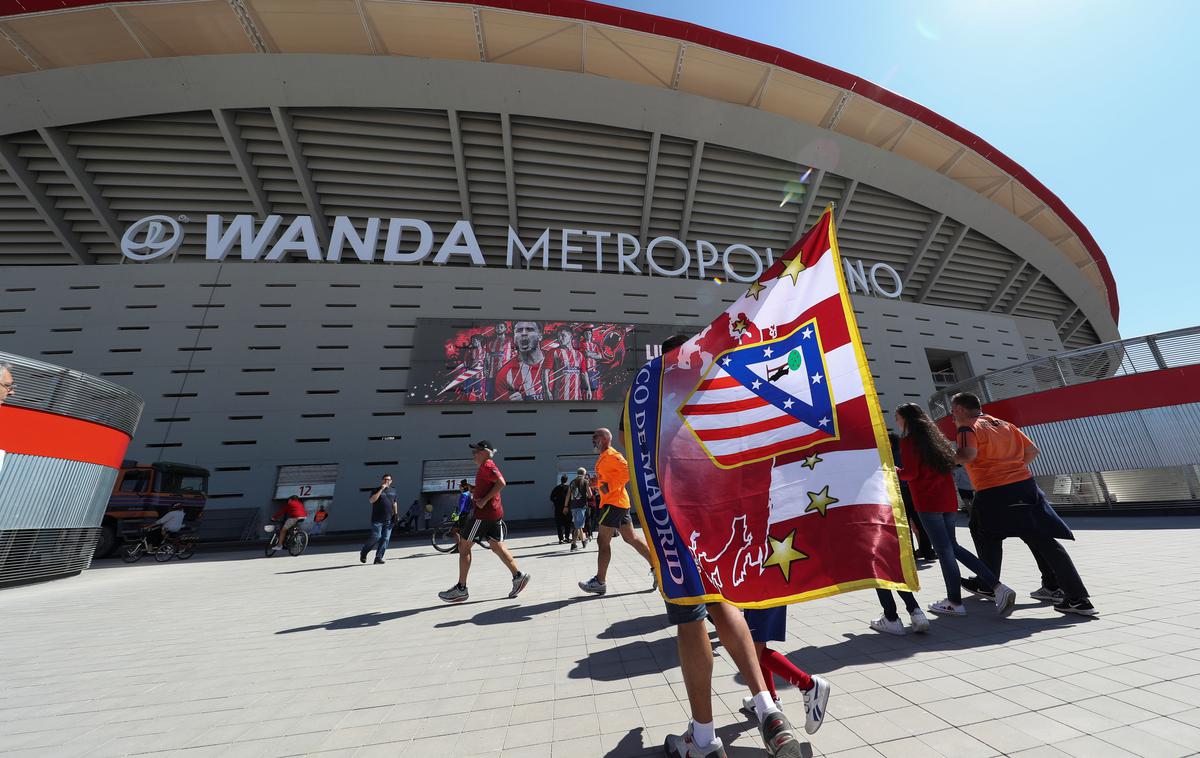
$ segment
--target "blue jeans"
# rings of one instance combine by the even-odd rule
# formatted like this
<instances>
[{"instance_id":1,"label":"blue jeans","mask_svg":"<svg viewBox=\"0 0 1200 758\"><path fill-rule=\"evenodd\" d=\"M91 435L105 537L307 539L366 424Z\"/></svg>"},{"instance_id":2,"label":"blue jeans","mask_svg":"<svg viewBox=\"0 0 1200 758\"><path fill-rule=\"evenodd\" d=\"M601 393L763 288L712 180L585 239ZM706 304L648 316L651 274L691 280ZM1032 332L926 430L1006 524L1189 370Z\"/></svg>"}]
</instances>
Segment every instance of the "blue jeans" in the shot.
<instances>
[{"instance_id":1,"label":"blue jeans","mask_svg":"<svg viewBox=\"0 0 1200 758\"><path fill-rule=\"evenodd\" d=\"M391 522L389 521L384 523L372 522L371 527L372 532L371 537L361 550L363 556L373 548L376 548L375 560L382 560L389 543L392 530Z\"/></svg>"},{"instance_id":2,"label":"blue jeans","mask_svg":"<svg viewBox=\"0 0 1200 758\"><path fill-rule=\"evenodd\" d=\"M960 562L977 575L985 588L993 590L998 581L996 575L976 556L956 542L955 531L957 513L953 512L919 512L918 516L937 553L947 590L947 599L954 603L961 603L962 599L958 563Z\"/></svg>"}]
</instances>

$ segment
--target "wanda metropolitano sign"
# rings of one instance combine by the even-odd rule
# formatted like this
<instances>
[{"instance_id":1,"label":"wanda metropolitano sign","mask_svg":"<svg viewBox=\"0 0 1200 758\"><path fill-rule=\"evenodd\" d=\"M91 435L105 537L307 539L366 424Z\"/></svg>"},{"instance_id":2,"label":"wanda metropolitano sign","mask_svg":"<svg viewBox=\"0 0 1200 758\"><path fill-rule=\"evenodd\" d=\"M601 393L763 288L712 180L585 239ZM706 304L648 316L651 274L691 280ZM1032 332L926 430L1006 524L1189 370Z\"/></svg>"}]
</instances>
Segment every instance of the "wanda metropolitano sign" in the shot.
<instances>
[{"instance_id":1,"label":"wanda metropolitano sign","mask_svg":"<svg viewBox=\"0 0 1200 758\"><path fill-rule=\"evenodd\" d=\"M312 216L296 216L285 225L283 216L271 214L260 222L252 214L238 214L227 220L217 213L205 216L205 260L221 262L231 257L245 261L279 262L297 257L312 262L338 263L344 260L406 264L428 261L438 265L460 260L482 268L488 265L471 221L460 219L439 239L429 222L418 218L360 218L362 232L348 216L336 216L329 234L319 233ZM649 274L665 277L690 276L694 265L697 278L721 278L744 283L756 282L775 260L771 247L761 251L739 242L722 247L699 238L691 246L674 236L657 236L644 245L631 233L567 228L546 228L534 237L523 237L509 225L507 229L506 266L583 271ZM121 240L121 251L128 260L146 262L171 257L185 243L184 216L152 215L136 221L127 228ZM901 297L902 281L898 272L888 264L846 260L844 264L849 290L895 299ZM741 273L736 264L750 262L753 273ZM576 260L582 256L591 260L588 266Z\"/></svg>"}]
</instances>

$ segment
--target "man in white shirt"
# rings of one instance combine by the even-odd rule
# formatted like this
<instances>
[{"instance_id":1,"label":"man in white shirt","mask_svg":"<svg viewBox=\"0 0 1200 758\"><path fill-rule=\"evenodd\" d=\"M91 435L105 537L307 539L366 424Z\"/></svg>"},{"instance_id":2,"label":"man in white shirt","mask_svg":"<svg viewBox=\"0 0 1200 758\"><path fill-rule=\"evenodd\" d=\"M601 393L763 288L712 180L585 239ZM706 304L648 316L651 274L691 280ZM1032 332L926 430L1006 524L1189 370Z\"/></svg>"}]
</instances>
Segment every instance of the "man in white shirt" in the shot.
<instances>
[{"instance_id":1,"label":"man in white shirt","mask_svg":"<svg viewBox=\"0 0 1200 758\"><path fill-rule=\"evenodd\" d=\"M167 535L175 536L183 529L185 514L181 503L175 503L170 510L156 521L146 527L148 532L157 532L157 536L152 533L148 536L158 538L153 541L154 546L160 545Z\"/></svg>"}]
</instances>

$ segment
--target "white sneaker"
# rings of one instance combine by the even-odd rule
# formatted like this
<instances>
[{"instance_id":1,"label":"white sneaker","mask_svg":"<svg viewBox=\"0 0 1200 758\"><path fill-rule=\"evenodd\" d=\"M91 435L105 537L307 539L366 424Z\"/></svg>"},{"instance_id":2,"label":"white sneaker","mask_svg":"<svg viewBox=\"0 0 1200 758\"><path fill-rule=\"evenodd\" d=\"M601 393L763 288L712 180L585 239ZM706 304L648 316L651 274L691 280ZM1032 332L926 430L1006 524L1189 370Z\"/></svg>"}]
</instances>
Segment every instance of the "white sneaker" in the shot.
<instances>
[{"instance_id":1,"label":"white sneaker","mask_svg":"<svg viewBox=\"0 0 1200 758\"><path fill-rule=\"evenodd\" d=\"M959 616L966 616L967 612L965 606L960 603L956 605L948 599L944 599L928 605L928 610L938 615Z\"/></svg>"},{"instance_id":2,"label":"white sneaker","mask_svg":"<svg viewBox=\"0 0 1200 758\"><path fill-rule=\"evenodd\" d=\"M825 717L827 704L830 692L830 684L820 676L813 675L811 678L813 682L813 688L803 693L806 719L805 730L808 734L815 734L820 728Z\"/></svg>"},{"instance_id":3,"label":"white sneaker","mask_svg":"<svg viewBox=\"0 0 1200 758\"><path fill-rule=\"evenodd\" d=\"M911 630L915 633L927 632L930 627L930 623L928 619L920 608L916 608L910 612L911 622Z\"/></svg>"},{"instance_id":4,"label":"white sneaker","mask_svg":"<svg viewBox=\"0 0 1200 758\"><path fill-rule=\"evenodd\" d=\"M756 710L754 706L754 700L753 696L744 696L742 700L742 711L752 716L757 716ZM782 710L781 700L777 696L774 700L777 709Z\"/></svg>"},{"instance_id":5,"label":"white sneaker","mask_svg":"<svg viewBox=\"0 0 1200 758\"><path fill-rule=\"evenodd\" d=\"M1013 589L1001 583L996 586L994 594L998 615L1002 618L1009 617L1015 608L1016 593Z\"/></svg>"},{"instance_id":6,"label":"white sneaker","mask_svg":"<svg viewBox=\"0 0 1200 758\"><path fill-rule=\"evenodd\" d=\"M578 585L583 591L599 595L604 595L607 589L606 584L599 582L597 578L593 577L585 582L579 582Z\"/></svg>"},{"instance_id":7,"label":"white sneaker","mask_svg":"<svg viewBox=\"0 0 1200 758\"><path fill-rule=\"evenodd\" d=\"M905 628L898 618L894 620L888 620L885 615L880 618L870 622L868 627L878 632L890 634L898 636L904 636L906 632Z\"/></svg>"}]
</instances>

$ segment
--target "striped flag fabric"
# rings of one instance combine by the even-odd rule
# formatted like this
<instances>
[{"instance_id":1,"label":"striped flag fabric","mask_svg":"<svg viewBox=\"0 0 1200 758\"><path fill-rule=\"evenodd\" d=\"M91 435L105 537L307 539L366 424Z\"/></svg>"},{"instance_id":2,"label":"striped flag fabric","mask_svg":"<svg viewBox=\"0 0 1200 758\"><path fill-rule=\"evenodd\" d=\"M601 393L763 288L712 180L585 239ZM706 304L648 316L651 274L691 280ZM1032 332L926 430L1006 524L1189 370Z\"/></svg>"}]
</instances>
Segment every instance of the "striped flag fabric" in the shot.
<instances>
[{"instance_id":1,"label":"striped flag fabric","mask_svg":"<svg viewBox=\"0 0 1200 758\"><path fill-rule=\"evenodd\" d=\"M678 348L650 361L638 371L627 397L624 428L634 494L662 593L668 601L686 604L721 601L748 608L771 607L863 588L918 589L916 569L887 433L849 299L838 249L831 205L813 228L706 328Z\"/></svg>"}]
</instances>

